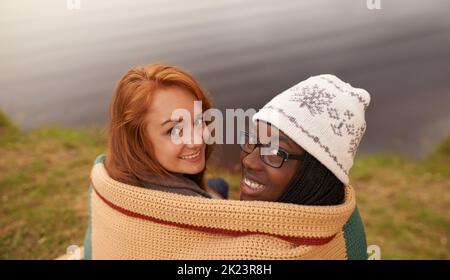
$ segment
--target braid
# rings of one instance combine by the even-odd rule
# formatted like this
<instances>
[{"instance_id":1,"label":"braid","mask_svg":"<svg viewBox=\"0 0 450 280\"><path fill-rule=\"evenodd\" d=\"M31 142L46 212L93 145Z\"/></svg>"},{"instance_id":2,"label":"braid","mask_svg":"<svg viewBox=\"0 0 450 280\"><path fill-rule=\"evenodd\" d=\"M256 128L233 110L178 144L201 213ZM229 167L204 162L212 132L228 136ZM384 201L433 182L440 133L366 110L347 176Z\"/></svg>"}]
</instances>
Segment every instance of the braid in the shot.
<instances>
[{"instance_id":1,"label":"braid","mask_svg":"<svg viewBox=\"0 0 450 280\"><path fill-rule=\"evenodd\" d=\"M344 185L334 174L315 158L311 154L307 153L304 161L300 169L296 173L291 181L285 191L277 201L281 202L298 204L303 205L336 205L341 203L344 199Z\"/></svg>"}]
</instances>

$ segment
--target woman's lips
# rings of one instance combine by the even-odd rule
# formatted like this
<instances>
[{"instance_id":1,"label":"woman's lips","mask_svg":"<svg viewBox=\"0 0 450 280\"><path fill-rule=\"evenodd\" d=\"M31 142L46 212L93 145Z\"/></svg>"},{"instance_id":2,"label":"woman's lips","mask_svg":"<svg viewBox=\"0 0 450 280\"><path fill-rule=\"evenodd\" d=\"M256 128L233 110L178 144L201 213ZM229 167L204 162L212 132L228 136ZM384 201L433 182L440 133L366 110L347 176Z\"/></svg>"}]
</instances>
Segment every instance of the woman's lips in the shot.
<instances>
[{"instance_id":1,"label":"woman's lips","mask_svg":"<svg viewBox=\"0 0 450 280\"><path fill-rule=\"evenodd\" d=\"M241 191L241 192L247 195L253 195L258 194L265 190L266 186L249 178L245 176L242 177L240 185Z\"/></svg>"},{"instance_id":2,"label":"woman's lips","mask_svg":"<svg viewBox=\"0 0 450 280\"><path fill-rule=\"evenodd\" d=\"M183 160L185 160L191 162L196 162L200 160L202 156L202 150L197 151L197 152L182 156L179 157Z\"/></svg>"}]
</instances>

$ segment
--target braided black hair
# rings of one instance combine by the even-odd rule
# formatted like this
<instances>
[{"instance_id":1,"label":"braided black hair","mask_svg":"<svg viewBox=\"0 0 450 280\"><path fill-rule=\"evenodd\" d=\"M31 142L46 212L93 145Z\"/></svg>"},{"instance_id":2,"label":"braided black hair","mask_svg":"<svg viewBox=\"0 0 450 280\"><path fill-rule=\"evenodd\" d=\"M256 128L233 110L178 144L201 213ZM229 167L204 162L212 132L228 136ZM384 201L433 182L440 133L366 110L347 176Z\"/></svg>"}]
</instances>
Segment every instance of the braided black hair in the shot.
<instances>
[{"instance_id":1,"label":"braided black hair","mask_svg":"<svg viewBox=\"0 0 450 280\"><path fill-rule=\"evenodd\" d=\"M306 156L301 166L297 171L286 189L277 201L280 202L291 203L303 205L336 205L341 204L344 200L345 193L344 190L344 184L327 168L314 157L306 152Z\"/></svg>"}]
</instances>

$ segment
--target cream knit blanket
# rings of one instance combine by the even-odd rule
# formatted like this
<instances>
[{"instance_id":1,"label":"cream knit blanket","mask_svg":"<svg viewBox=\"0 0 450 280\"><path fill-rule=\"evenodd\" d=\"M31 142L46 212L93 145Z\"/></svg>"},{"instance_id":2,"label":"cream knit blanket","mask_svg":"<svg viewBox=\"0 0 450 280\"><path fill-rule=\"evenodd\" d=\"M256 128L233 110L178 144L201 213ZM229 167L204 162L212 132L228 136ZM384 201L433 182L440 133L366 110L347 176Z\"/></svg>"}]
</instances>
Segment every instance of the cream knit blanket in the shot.
<instances>
[{"instance_id":1,"label":"cream knit blanket","mask_svg":"<svg viewBox=\"0 0 450 280\"><path fill-rule=\"evenodd\" d=\"M97 160L91 172L89 228L85 240L85 259L346 259L350 257L365 258L365 241L362 225L355 209L355 193L351 186L346 187L345 202L337 206L305 206L274 202L223 200L187 196L142 188L121 183L109 177L103 163Z\"/></svg>"}]
</instances>

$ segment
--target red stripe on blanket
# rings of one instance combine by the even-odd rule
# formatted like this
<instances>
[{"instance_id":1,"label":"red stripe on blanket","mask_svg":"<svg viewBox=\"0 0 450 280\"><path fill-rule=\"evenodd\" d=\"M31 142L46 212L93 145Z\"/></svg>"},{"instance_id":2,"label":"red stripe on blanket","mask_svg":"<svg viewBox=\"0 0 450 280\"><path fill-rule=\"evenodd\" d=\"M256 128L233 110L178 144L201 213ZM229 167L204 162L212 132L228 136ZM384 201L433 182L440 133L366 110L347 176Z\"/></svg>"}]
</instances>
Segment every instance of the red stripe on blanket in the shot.
<instances>
[{"instance_id":1,"label":"red stripe on blanket","mask_svg":"<svg viewBox=\"0 0 450 280\"><path fill-rule=\"evenodd\" d=\"M131 217L138 218L154 222L160 224L168 225L172 226L204 232L208 233L217 234L236 237L257 234L265 235L275 237L294 244L299 245L322 245L327 243L331 241L335 236L335 235L328 237L294 237L258 232L250 232L234 230L219 229L178 223L169 221L162 220L157 218L142 214L131 211L114 204L105 198L94 188L93 188L95 192L107 205L121 213Z\"/></svg>"}]
</instances>

